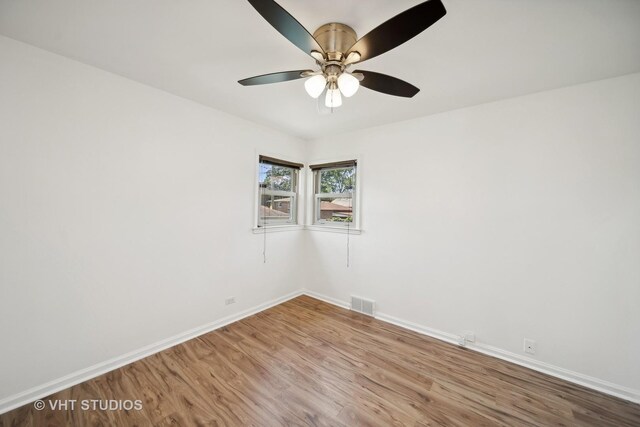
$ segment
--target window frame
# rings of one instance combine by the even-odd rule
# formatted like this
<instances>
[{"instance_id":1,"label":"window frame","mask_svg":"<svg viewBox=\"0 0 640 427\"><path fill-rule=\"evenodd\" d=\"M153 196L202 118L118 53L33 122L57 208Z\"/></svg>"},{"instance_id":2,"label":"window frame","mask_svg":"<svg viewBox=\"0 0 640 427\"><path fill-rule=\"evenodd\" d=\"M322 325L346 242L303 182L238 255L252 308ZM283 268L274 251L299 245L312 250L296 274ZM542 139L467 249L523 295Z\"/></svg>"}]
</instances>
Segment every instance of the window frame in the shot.
<instances>
[{"instance_id":1,"label":"window frame","mask_svg":"<svg viewBox=\"0 0 640 427\"><path fill-rule=\"evenodd\" d=\"M356 159L353 166L332 166L319 168L311 171L312 175L311 183L312 185L312 194L311 225L320 227L346 229L357 229L358 223L358 218L359 206L357 205L359 184L358 172L359 166ZM321 179L321 172L342 169L349 169L354 167L354 182L352 192L336 193L320 193ZM351 199L351 221L329 221L321 218L321 201L326 198L332 198Z\"/></svg>"},{"instance_id":2,"label":"window frame","mask_svg":"<svg viewBox=\"0 0 640 427\"><path fill-rule=\"evenodd\" d=\"M257 186L256 192L255 225L255 229L268 229L274 227L297 227L299 224L299 211L301 180L301 168L295 167L293 162L283 161L283 164L278 164L272 161L263 161L262 158L268 156L258 155L256 180ZM292 191L266 189L260 181L261 175L262 165L266 165L290 169L292 173ZM290 212L288 217L280 219L273 218L264 220L261 214L262 200L264 195L274 197L280 196L291 198L290 208ZM284 164L286 162L293 165Z\"/></svg>"}]
</instances>

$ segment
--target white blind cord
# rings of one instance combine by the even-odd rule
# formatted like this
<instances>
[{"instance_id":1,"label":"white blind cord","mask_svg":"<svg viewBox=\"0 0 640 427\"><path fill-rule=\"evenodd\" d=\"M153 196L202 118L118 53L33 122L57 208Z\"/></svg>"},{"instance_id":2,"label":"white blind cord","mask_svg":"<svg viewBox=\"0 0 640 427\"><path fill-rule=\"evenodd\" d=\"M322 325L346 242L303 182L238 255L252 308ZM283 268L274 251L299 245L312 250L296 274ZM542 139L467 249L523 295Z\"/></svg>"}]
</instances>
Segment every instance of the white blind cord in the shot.
<instances>
[{"instance_id":1,"label":"white blind cord","mask_svg":"<svg viewBox=\"0 0 640 427\"><path fill-rule=\"evenodd\" d=\"M355 194L352 193L351 201L352 205L352 210L351 215L352 213L351 221L347 221L347 238L346 259L346 265L348 269L350 266L350 225L354 220L354 208L353 204L354 196ZM357 169L356 168L353 178L355 184L356 181Z\"/></svg>"},{"instance_id":2,"label":"white blind cord","mask_svg":"<svg viewBox=\"0 0 640 427\"><path fill-rule=\"evenodd\" d=\"M348 269L350 265L350 222L347 222L347 254L346 265ZM352 214L352 220L353 218L353 212Z\"/></svg>"},{"instance_id":3,"label":"white blind cord","mask_svg":"<svg viewBox=\"0 0 640 427\"><path fill-rule=\"evenodd\" d=\"M266 263L266 246L267 240L266 221L266 215L263 220L263 263L267 264Z\"/></svg>"},{"instance_id":4,"label":"white blind cord","mask_svg":"<svg viewBox=\"0 0 640 427\"><path fill-rule=\"evenodd\" d=\"M263 207L262 202L263 202L265 187L266 189L266 183L262 183L260 186L260 192L261 194L259 204L260 207L259 212L262 212L262 216L263 238L263 263L267 264L266 263L266 255L267 237L266 222L267 224L266 216L267 218L266 211L266 207ZM261 163L260 168L262 172L262 167L263 163Z\"/></svg>"}]
</instances>

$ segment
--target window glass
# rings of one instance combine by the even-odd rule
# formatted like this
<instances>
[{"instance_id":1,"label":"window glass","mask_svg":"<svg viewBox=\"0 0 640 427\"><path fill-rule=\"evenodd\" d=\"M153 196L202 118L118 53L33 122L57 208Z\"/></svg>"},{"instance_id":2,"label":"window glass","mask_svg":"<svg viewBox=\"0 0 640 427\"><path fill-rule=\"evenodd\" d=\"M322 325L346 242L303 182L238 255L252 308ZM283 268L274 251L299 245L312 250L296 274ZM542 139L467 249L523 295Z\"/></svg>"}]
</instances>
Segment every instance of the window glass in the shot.
<instances>
[{"instance_id":1,"label":"window glass","mask_svg":"<svg viewBox=\"0 0 640 427\"><path fill-rule=\"evenodd\" d=\"M291 215L291 209L293 197L274 196L273 195L263 194L261 197L261 217L270 220L276 220L289 219Z\"/></svg>"},{"instance_id":2,"label":"window glass","mask_svg":"<svg viewBox=\"0 0 640 427\"><path fill-rule=\"evenodd\" d=\"M349 168L323 169L319 171L320 178L318 181L319 186L318 191L320 193L340 193L353 192L355 184L355 167L347 167Z\"/></svg>"},{"instance_id":3,"label":"window glass","mask_svg":"<svg viewBox=\"0 0 640 427\"><path fill-rule=\"evenodd\" d=\"M322 169L316 169L314 172L315 191L314 198L314 224L351 225L354 221L354 199L356 180L356 165L347 167L330 167Z\"/></svg>"},{"instance_id":4,"label":"window glass","mask_svg":"<svg viewBox=\"0 0 640 427\"><path fill-rule=\"evenodd\" d=\"M294 177L298 171L291 168L266 164L260 164L260 183L266 186L263 187L271 190L288 191L293 191L292 188L294 188L295 182Z\"/></svg>"},{"instance_id":5,"label":"window glass","mask_svg":"<svg viewBox=\"0 0 640 427\"><path fill-rule=\"evenodd\" d=\"M280 225L293 224L297 224L297 203L298 169L284 166L261 163L259 165L259 189L258 226Z\"/></svg>"},{"instance_id":6,"label":"window glass","mask_svg":"<svg viewBox=\"0 0 640 427\"><path fill-rule=\"evenodd\" d=\"M320 197L317 205L319 209L317 216L319 220L329 222L352 222L352 218L353 210L352 206L353 198L328 198Z\"/></svg>"}]
</instances>

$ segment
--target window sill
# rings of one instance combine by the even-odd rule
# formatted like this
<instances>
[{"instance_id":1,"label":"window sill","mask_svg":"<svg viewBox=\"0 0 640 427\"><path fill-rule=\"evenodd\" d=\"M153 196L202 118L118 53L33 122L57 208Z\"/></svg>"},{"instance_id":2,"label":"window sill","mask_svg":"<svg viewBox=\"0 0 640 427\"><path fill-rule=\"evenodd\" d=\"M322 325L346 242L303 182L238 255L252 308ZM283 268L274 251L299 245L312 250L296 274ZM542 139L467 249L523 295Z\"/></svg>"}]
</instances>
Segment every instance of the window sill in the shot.
<instances>
[{"instance_id":1,"label":"window sill","mask_svg":"<svg viewBox=\"0 0 640 427\"><path fill-rule=\"evenodd\" d=\"M328 225L308 225L304 227L306 230L315 231L327 232L347 234L354 235L360 235L363 231L360 229L350 227L350 228L339 226L341 227L337 227Z\"/></svg>"},{"instance_id":2,"label":"window sill","mask_svg":"<svg viewBox=\"0 0 640 427\"><path fill-rule=\"evenodd\" d=\"M266 229L266 233L282 232L302 230L305 228L301 225L293 224L291 225L276 225L264 227L254 227L252 230L253 234L264 234Z\"/></svg>"}]
</instances>

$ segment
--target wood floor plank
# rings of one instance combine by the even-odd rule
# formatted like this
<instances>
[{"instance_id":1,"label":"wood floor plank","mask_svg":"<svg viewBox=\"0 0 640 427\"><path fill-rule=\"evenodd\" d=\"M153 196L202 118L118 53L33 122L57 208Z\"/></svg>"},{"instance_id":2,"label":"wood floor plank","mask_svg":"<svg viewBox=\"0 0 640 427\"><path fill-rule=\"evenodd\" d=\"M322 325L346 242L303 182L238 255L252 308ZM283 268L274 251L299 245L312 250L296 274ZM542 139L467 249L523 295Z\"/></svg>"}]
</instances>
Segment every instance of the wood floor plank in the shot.
<instances>
[{"instance_id":1,"label":"wood floor plank","mask_svg":"<svg viewBox=\"0 0 640 427\"><path fill-rule=\"evenodd\" d=\"M443 425L462 426L640 426L640 406L516 365L462 348L305 296L301 296L265 311L47 397L44 402L96 400L100 401L141 400L142 409L94 410L45 408L39 411L31 404L0 415L0 426L62 426L71 425L112 426L148 425L167 426L190 425L225 426L425 426Z\"/></svg>"}]
</instances>

